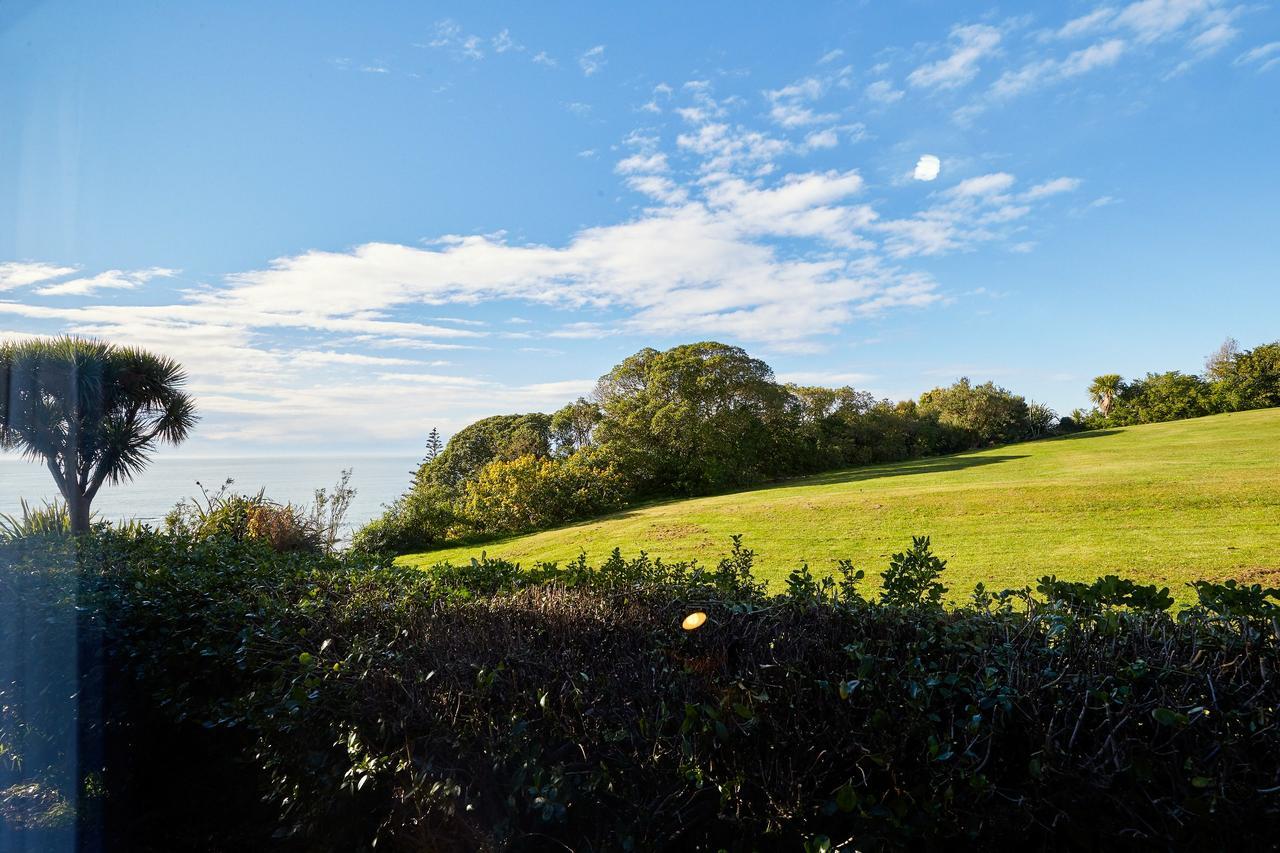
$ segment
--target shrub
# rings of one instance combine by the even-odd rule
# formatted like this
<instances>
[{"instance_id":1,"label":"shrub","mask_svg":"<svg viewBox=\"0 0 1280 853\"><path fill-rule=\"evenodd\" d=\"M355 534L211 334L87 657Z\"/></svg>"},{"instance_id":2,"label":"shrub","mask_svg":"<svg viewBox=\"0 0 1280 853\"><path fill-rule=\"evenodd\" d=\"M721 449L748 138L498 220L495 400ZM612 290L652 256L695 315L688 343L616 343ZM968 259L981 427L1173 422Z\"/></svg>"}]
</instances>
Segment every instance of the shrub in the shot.
<instances>
[{"instance_id":1,"label":"shrub","mask_svg":"<svg viewBox=\"0 0 1280 853\"><path fill-rule=\"evenodd\" d=\"M526 455L511 461L493 461L483 468L474 480L466 484L461 510L476 533L488 535L519 533L551 526L569 520L603 512L620 506L625 492L621 477L612 466L594 468L575 457L568 460L540 459Z\"/></svg>"},{"instance_id":2,"label":"shrub","mask_svg":"<svg viewBox=\"0 0 1280 853\"><path fill-rule=\"evenodd\" d=\"M399 554L429 549L444 542L451 532L458 530L462 519L454 508L452 494L442 486L416 488L387 507L383 514L356 531L352 538L351 549L370 554Z\"/></svg>"},{"instance_id":3,"label":"shrub","mask_svg":"<svg viewBox=\"0 0 1280 853\"><path fill-rule=\"evenodd\" d=\"M20 504L21 510L19 515L0 514L0 542L11 542L27 538L69 535L71 531L71 523L70 514L65 503L59 502L48 502L34 508L23 499Z\"/></svg>"},{"instance_id":4,"label":"shrub","mask_svg":"<svg viewBox=\"0 0 1280 853\"><path fill-rule=\"evenodd\" d=\"M351 473L349 469L344 471L333 490L317 489L311 506L296 506L291 503L280 504L267 498L262 490L252 496L232 492L233 480L228 479L213 493L197 482L202 496L179 502L165 517L164 525L167 532L197 541L221 536L236 541L252 539L264 542L277 551L333 552L341 541L345 517L355 492L349 485Z\"/></svg>"}]
</instances>

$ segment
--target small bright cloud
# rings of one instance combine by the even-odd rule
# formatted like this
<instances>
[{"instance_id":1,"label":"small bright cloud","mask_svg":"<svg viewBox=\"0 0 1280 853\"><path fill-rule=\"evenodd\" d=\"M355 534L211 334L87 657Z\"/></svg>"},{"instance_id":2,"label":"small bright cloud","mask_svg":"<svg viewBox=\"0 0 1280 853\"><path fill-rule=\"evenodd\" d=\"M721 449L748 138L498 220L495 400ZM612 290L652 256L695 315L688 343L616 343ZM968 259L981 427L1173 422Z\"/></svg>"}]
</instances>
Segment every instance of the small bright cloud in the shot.
<instances>
[{"instance_id":1,"label":"small bright cloud","mask_svg":"<svg viewBox=\"0 0 1280 853\"><path fill-rule=\"evenodd\" d=\"M904 96L904 92L895 88L889 80L878 80L868 85L865 91L868 98L879 103L888 104L896 102Z\"/></svg>"},{"instance_id":2,"label":"small bright cloud","mask_svg":"<svg viewBox=\"0 0 1280 853\"><path fill-rule=\"evenodd\" d=\"M606 61L604 57L605 49L605 45L597 45L584 52L579 58L579 64L585 76L592 76L600 71L606 65Z\"/></svg>"},{"instance_id":3,"label":"small bright cloud","mask_svg":"<svg viewBox=\"0 0 1280 853\"><path fill-rule=\"evenodd\" d=\"M913 173L913 178L922 181L932 181L938 177L940 170L940 160L936 155L927 154L920 157L918 160Z\"/></svg>"}]
</instances>

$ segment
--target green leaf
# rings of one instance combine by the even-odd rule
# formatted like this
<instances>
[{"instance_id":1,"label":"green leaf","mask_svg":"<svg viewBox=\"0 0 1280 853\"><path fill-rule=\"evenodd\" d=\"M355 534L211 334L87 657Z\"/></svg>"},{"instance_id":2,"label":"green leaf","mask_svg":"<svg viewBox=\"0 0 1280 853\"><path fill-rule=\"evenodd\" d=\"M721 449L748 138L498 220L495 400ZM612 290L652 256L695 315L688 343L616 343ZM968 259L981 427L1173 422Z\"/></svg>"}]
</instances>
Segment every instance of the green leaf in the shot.
<instances>
[{"instance_id":1,"label":"green leaf","mask_svg":"<svg viewBox=\"0 0 1280 853\"><path fill-rule=\"evenodd\" d=\"M1188 717L1171 709L1165 708L1157 708L1152 711L1152 716L1159 724L1167 726L1185 726L1189 721Z\"/></svg>"}]
</instances>

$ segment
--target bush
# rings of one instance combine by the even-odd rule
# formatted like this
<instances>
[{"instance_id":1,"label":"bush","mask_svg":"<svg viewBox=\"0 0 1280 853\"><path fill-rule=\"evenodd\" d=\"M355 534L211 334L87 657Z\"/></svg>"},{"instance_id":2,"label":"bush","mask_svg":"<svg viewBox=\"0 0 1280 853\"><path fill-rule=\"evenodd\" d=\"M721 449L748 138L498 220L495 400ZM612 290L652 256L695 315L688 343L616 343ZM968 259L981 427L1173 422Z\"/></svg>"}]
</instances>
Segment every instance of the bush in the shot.
<instances>
[{"instance_id":1,"label":"bush","mask_svg":"<svg viewBox=\"0 0 1280 853\"><path fill-rule=\"evenodd\" d=\"M202 497L181 501L165 516L164 528L172 534L196 540L224 537L236 541L251 539L264 542L277 551L333 552L339 545L346 514L355 491L349 487L351 470L343 470L339 481L332 491L317 489L311 506L296 506L291 503L282 504L266 498L264 490L250 496L231 491L233 480L227 479L216 492L211 492L197 482Z\"/></svg>"},{"instance_id":2,"label":"bush","mask_svg":"<svg viewBox=\"0 0 1280 853\"><path fill-rule=\"evenodd\" d=\"M1280 829L1280 745L1276 590L1198 583L1199 605L1170 616L1167 591L1106 578L1091 586L1044 579L1039 591L976 592L971 605L943 610L942 566L922 538L894 560L900 584L888 577L882 604L858 594L859 572L844 563L837 581L796 570L782 595L770 598L752 575L752 553L740 544L717 566L622 558L525 569L491 558L421 573L362 558L276 552L259 541L102 532L73 551L25 541L0 545L0 647L34 655L50 624L66 624L75 643L70 686L0 673L0 743L20 760L0 766L0 791L35 781L63 796L81 789L79 820L126 849L366 849L376 838L379 850L823 848L848 842L862 849L955 845L1097 847L1120 837L1154 847L1248 846ZM80 694L82 779L44 771L67 737L41 701ZM680 627L695 610L707 616L700 628Z\"/></svg>"},{"instance_id":3,"label":"bush","mask_svg":"<svg viewBox=\"0 0 1280 853\"><path fill-rule=\"evenodd\" d=\"M541 459L526 455L511 461L495 461L482 468L476 478L466 485L461 510L476 533L488 536L527 532L613 509L621 505L625 492L622 478L613 466L594 468L576 456L567 460Z\"/></svg>"},{"instance_id":4,"label":"bush","mask_svg":"<svg viewBox=\"0 0 1280 853\"><path fill-rule=\"evenodd\" d=\"M386 509L383 515L371 521L358 530L352 538L352 549L363 553L393 555L425 550L441 545L450 534L459 531L461 519L454 507L452 494L444 487L433 486L417 488L398 499Z\"/></svg>"}]
</instances>

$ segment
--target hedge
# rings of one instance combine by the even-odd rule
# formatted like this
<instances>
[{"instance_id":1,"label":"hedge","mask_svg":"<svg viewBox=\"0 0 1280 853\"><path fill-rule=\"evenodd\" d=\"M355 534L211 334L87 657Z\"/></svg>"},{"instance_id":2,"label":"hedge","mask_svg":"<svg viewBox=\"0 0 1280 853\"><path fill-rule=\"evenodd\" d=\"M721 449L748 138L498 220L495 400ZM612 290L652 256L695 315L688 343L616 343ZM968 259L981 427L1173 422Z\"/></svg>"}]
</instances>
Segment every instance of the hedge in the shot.
<instances>
[{"instance_id":1,"label":"hedge","mask_svg":"<svg viewBox=\"0 0 1280 853\"><path fill-rule=\"evenodd\" d=\"M859 572L846 563L825 580L801 567L772 595L751 575L752 553L737 543L720 565L667 564L644 557L525 568L489 559L422 572L363 559L276 553L259 544L131 531L81 539L37 538L0 545L0 811L9 835L75 831L95 849L464 850L860 849L1026 844L1077 849L1115 842L1186 849L1259 844L1280 827L1279 591L1225 584L1199 584L1199 604L1174 615L1167 592L1110 577L1085 585L1044 578L1035 590L984 591L949 607L926 539L895 557L885 594L866 601ZM58 637L75 639L71 665L37 667ZM708 617L696 630L681 627L694 611ZM58 696L78 696L72 722Z\"/></svg>"}]
</instances>

